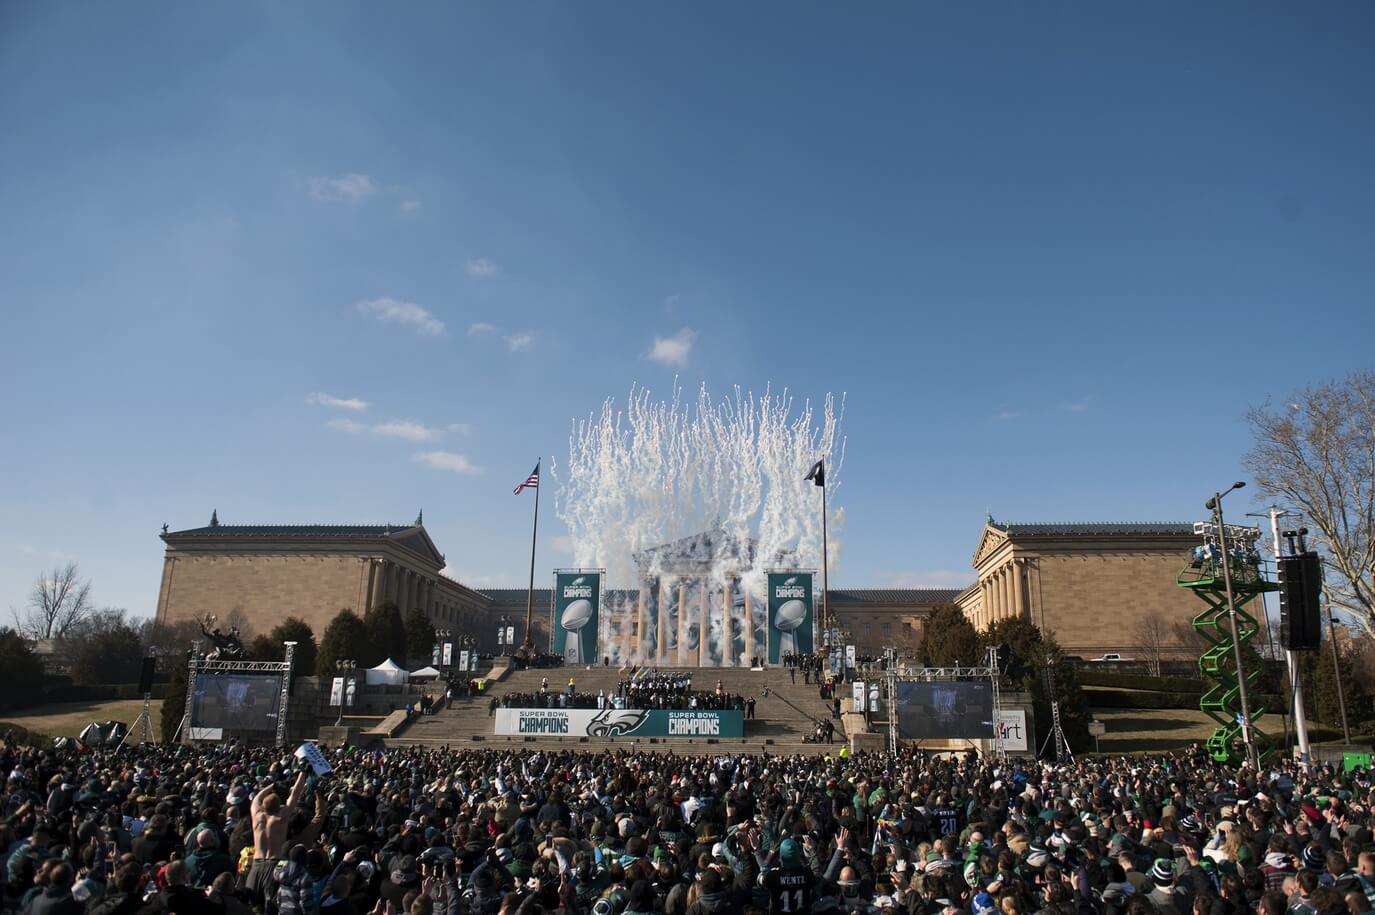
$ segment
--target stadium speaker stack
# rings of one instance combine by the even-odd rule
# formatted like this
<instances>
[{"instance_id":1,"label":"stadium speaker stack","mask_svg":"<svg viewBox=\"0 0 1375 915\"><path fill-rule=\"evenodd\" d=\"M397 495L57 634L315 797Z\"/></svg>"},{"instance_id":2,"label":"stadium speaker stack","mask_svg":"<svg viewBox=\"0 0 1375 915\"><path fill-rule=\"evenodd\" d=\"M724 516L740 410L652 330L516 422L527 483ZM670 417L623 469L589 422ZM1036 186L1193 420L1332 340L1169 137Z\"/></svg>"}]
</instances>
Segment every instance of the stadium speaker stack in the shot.
<instances>
[{"instance_id":1,"label":"stadium speaker stack","mask_svg":"<svg viewBox=\"0 0 1375 915\"><path fill-rule=\"evenodd\" d=\"M153 656L147 656L142 659L138 691L140 696L144 696L150 694L152 690L157 658Z\"/></svg>"},{"instance_id":2,"label":"stadium speaker stack","mask_svg":"<svg viewBox=\"0 0 1375 915\"><path fill-rule=\"evenodd\" d=\"M1281 614L1280 627L1281 642L1284 648L1295 651L1319 649L1321 642L1320 596L1322 585L1322 570L1317 552L1308 551L1297 555L1283 556L1277 559Z\"/></svg>"}]
</instances>

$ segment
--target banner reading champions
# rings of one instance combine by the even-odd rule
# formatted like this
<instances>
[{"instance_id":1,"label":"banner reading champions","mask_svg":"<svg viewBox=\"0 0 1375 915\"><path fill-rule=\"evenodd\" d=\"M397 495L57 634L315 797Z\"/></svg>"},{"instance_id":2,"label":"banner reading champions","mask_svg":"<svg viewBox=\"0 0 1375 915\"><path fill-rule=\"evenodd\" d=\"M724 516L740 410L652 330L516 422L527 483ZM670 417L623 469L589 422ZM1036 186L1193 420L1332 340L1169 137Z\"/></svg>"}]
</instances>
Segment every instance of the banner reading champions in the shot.
<instances>
[{"instance_id":1,"label":"banner reading champions","mask_svg":"<svg viewBox=\"0 0 1375 915\"><path fill-rule=\"evenodd\" d=\"M494 733L498 735L522 736L667 738L674 737L739 738L743 736L743 712L736 710L588 709L532 709L498 708L494 717Z\"/></svg>"},{"instance_id":2,"label":"banner reading champions","mask_svg":"<svg viewBox=\"0 0 1375 915\"><path fill-rule=\"evenodd\" d=\"M552 653L563 657L566 663L573 664L595 663L598 658L599 613L601 596L601 574L597 572L555 572L555 581L552 635Z\"/></svg>"},{"instance_id":3,"label":"banner reading champions","mask_svg":"<svg viewBox=\"0 0 1375 915\"><path fill-rule=\"evenodd\" d=\"M810 654L813 650L813 574L809 572L769 572L767 578L768 660L770 664L778 664L782 655L790 653Z\"/></svg>"}]
</instances>

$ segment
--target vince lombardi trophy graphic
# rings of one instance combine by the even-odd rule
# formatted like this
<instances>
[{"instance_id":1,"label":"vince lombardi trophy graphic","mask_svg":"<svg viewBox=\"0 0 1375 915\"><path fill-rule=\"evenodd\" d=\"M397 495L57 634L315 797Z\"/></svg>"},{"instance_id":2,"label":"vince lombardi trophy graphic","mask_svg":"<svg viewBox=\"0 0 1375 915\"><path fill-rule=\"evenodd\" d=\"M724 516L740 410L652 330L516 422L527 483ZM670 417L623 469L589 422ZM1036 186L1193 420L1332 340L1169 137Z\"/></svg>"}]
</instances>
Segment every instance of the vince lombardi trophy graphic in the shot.
<instances>
[{"instance_id":1,"label":"vince lombardi trophy graphic","mask_svg":"<svg viewBox=\"0 0 1375 915\"><path fill-rule=\"evenodd\" d=\"M563 612L559 624L565 631L564 659L566 663L573 664L582 663L581 638L581 631L592 618L592 605L589 600L580 598L570 603Z\"/></svg>"},{"instance_id":2,"label":"vince lombardi trophy graphic","mask_svg":"<svg viewBox=\"0 0 1375 915\"><path fill-rule=\"evenodd\" d=\"M797 653L796 631L802 624L806 617L807 612L806 605L802 600L793 599L785 602L779 607L774 620L774 626L779 632L779 648L780 656L789 653Z\"/></svg>"}]
</instances>

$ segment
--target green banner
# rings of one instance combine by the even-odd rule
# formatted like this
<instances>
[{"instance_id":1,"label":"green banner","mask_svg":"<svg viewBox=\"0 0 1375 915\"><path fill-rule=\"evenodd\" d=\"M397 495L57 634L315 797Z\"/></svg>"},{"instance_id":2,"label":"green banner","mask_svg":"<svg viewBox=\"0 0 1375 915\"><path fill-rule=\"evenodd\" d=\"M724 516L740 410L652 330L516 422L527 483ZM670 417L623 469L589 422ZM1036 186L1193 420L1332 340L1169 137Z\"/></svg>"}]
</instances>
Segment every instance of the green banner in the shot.
<instances>
[{"instance_id":1,"label":"green banner","mask_svg":"<svg viewBox=\"0 0 1375 915\"><path fill-rule=\"evenodd\" d=\"M1372 762L1372 754L1367 752L1345 752L1343 755L1343 772L1350 772L1370 767Z\"/></svg>"},{"instance_id":2,"label":"green banner","mask_svg":"<svg viewBox=\"0 0 1375 915\"><path fill-rule=\"evenodd\" d=\"M770 664L779 664L782 656L789 653L811 654L814 644L813 621L813 574L809 572L769 572L767 578L768 660Z\"/></svg>"},{"instance_id":3,"label":"green banner","mask_svg":"<svg viewBox=\"0 0 1375 915\"><path fill-rule=\"evenodd\" d=\"M563 657L567 664L594 664L598 658L599 613L601 597L601 574L597 572L555 572L554 607L552 631L552 653Z\"/></svg>"}]
</instances>

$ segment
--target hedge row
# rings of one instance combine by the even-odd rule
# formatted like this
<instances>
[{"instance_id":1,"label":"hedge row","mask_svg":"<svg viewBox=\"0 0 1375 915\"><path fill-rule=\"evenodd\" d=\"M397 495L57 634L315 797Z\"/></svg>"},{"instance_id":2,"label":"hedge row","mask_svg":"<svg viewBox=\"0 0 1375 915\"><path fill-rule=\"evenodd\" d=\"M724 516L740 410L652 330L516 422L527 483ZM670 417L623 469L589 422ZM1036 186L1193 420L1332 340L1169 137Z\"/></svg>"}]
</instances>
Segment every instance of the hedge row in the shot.
<instances>
[{"instance_id":1,"label":"hedge row","mask_svg":"<svg viewBox=\"0 0 1375 915\"><path fill-rule=\"evenodd\" d=\"M1201 692L1134 691L1090 688L1084 691L1088 704L1092 707L1123 709L1198 709ZM1252 703L1261 702L1269 712L1276 713L1285 706L1282 696L1251 696Z\"/></svg>"},{"instance_id":2,"label":"hedge row","mask_svg":"<svg viewBox=\"0 0 1375 915\"><path fill-rule=\"evenodd\" d=\"M44 748L52 748L52 738L44 734L31 731L19 724L0 721L0 735L7 735L17 744L33 746Z\"/></svg>"},{"instance_id":3,"label":"hedge row","mask_svg":"<svg viewBox=\"0 0 1375 915\"><path fill-rule=\"evenodd\" d=\"M1081 669L1078 673L1078 680L1082 686L1118 687L1116 688L1172 692L1202 692L1205 687L1204 681L1195 677L1154 677L1145 675Z\"/></svg>"}]
</instances>

